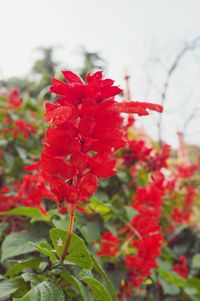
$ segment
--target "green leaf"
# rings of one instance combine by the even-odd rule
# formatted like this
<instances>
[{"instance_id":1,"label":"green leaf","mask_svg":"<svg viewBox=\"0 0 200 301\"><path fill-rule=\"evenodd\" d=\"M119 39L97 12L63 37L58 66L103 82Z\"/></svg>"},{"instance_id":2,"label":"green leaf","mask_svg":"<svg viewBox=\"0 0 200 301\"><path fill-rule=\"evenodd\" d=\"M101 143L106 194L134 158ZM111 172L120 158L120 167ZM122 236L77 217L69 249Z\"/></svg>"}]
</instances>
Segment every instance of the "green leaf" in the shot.
<instances>
[{"instance_id":1,"label":"green leaf","mask_svg":"<svg viewBox=\"0 0 200 301\"><path fill-rule=\"evenodd\" d=\"M169 283L160 277L159 278L159 283L161 284L165 294L174 295L176 295L180 293L180 288L174 284Z\"/></svg>"},{"instance_id":2,"label":"green leaf","mask_svg":"<svg viewBox=\"0 0 200 301\"><path fill-rule=\"evenodd\" d=\"M192 267L195 268L200 268L200 253L196 254L195 254L192 259Z\"/></svg>"},{"instance_id":3,"label":"green leaf","mask_svg":"<svg viewBox=\"0 0 200 301\"><path fill-rule=\"evenodd\" d=\"M57 262L58 260L55 254L55 250L53 249L51 245L45 242L42 242L38 245L37 245L33 243L30 244L39 252L43 254L48 257L49 257L50 260L53 264Z\"/></svg>"},{"instance_id":4,"label":"green leaf","mask_svg":"<svg viewBox=\"0 0 200 301\"><path fill-rule=\"evenodd\" d=\"M39 275L38 275L34 273L24 273L21 275L25 282L30 282L31 286L31 288L35 287L37 285L41 282L39 278Z\"/></svg>"},{"instance_id":5,"label":"green leaf","mask_svg":"<svg viewBox=\"0 0 200 301\"><path fill-rule=\"evenodd\" d=\"M103 191L98 190L98 192L97 190L94 197L101 202L108 202L109 201L109 197L108 194Z\"/></svg>"},{"instance_id":6,"label":"green leaf","mask_svg":"<svg viewBox=\"0 0 200 301\"><path fill-rule=\"evenodd\" d=\"M87 284L91 291L93 295L95 300L98 301L112 301L111 295L109 293L107 289L103 286L101 282L93 278L87 277L85 277L81 279L83 282Z\"/></svg>"},{"instance_id":7,"label":"green leaf","mask_svg":"<svg viewBox=\"0 0 200 301\"><path fill-rule=\"evenodd\" d=\"M187 287L183 289L185 290L184 291L188 296L195 295L199 292L198 291L196 288L188 287Z\"/></svg>"},{"instance_id":8,"label":"green leaf","mask_svg":"<svg viewBox=\"0 0 200 301\"><path fill-rule=\"evenodd\" d=\"M10 172L14 165L14 163L15 161L13 156L7 152L4 152L4 156L6 164L5 163L6 167L6 172Z\"/></svg>"},{"instance_id":9,"label":"green leaf","mask_svg":"<svg viewBox=\"0 0 200 301\"><path fill-rule=\"evenodd\" d=\"M0 284L0 299L3 298L8 297L17 290L19 286L18 287L18 282L16 281L4 280L6 281L1 281ZM3 300L5 300L4 298Z\"/></svg>"},{"instance_id":10,"label":"green leaf","mask_svg":"<svg viewBox=\"0 0 200 301\"><path fill-rule=\"evenodd\" d=\"M94 277L94 276L91 270L87 269L82 269L79 273L79 277L80 279L86 277Z\"/></svg>"},{"instance_id":11,"label":"green leaf","mask_svg":"<svg viewBox=\"0 0 200 301\"><path fill-rule=\"evenodd\" d=\"M41 241L45 241L48 234L48 232L49 226L44 223L36 223L38 224L34 224L30 232L24 233L13 232L6 237L2 244L2 252L1 261L3 261L9 258L20 255L29 253L35 250L34 247L28 242L40 243Z\"/></svg>"},{"instance_id":12,"label":"green leaf","mask_svg":"<svg viewBox=\"0 0 200 301\"><path fill-rule=\"evenodd\" d=\"M15 146L16 149L19 156L21 160L25 162L27 158L27 151L23 148L18 145L19 146Z\"/></svg>"},{"instance_id":13,"label":"green leaf","mask_svg":"<svg viewBox=\"0 0 200 301\"><path fill-rule=\"evenodd\" d=\"M19 261L10 267L7 271L4 276L10 276L18 273L19 272L31 267L36 268L39 266L41 260L38 258L30 258L32 259L28 259L23 261Z\"/></svg>"},{"instance_id":14,"label":"green leaf","mask_svg":"<svg viewBox=\"0 0 200 301\"><path fill-rule=\"evenodd\" d=\"M93 242L94 240L98 240L100 236L100 232L98 224L94 222L91 222L86 225L82 225L79 229L85 240L89 243Z\"/></svg>"},{"instance_id":15,"label":"green leaf","mask_svg":"<svg viewBox=\"0 0 200 301\"><path fill-rule=\"evenodd\" d=\"M21 298L14 298L13 301L65 301L65 297L62 289L59 287L53 282L49 280L47 280L40 283L30 290L26 295Z\"/></svg>"},{"instance_id":16,"label":"green leaf","mask_svg":"<svg viewBox=\"0 0 200 301\"><path fill-rule=\"evenodd\" d=\"M184 287L186 283L186 280L180 276L176 273L172 271L166 271L158 269L159 274L161 275L163 279L167 281L167 282L175 285L179 287Z\"/></svg>"},{"instance_id":17,"label":"green leaf","mask_svg":"<svg viewBox=\"0 0 200 301\"><path fill-rule=\"evenodd\" d=\"M22 207L15 208L7 211L0 212L0 215L19 216L34 217L40 217L41 215L41 213L39 209L35 208L22 206Z\"/></svg>"},{"instance_id":18,"label":"green leaf","mask_svg":"<svg viewBox=\"0 0 200 301\"><path fill-rule=\"evenodd\" d=\"M98 274L99 272L99 274L105 282L110 293L111 293L113 300L116 300L117 294L117 292L108 276L107 275L104 270L99 263L94 255L92 255L93 262L94 266L94 270L95 269Z\"/></svg>"},{"instance_id":19,"label":"green leaf","mask_svg":"<svg viewBox=\"0 0 200 301\"><path fill-rule=\"evenodd\" d=\"M63 220L62 218L57 219L59 218L56 218L52 219L52 223L55 228L57 228L61 229L66 230L68 223L68 221L66 221L66 217L64 215L63 218L64 216ZM75 230L75 227L74 228Z\"/></svg>"},{"instance_id":20,"label":"green leaf","mask_svg":"<svg viewBox=\"0 0 200 301\"><path fill-rule=\"evenodd\" d=\"M71 240L68 252L68 254L65 258L65 261L70 261L68 262L74 263L81 267L88 269L92 269L93 265L93 263L90 254L87 249L85 243L81 238L74 234L72 234ZM67 235L67 231L60 229L55 228L50 230L50 236L54 247L59 257L60 257L63 251L64 246Z\"/></svg>"},{"instance_id":21,"label":"green leaf","mask_svg":"<svg viewBox=\"0 0 200 301\"><path fill-rule=\"evenodd\" d=\"M67 281L67 282L71 283L71 284L77 291L80 295L84 301L88 301L87 292L87 291L83 284L75 277L74 276L67 273L61 273L62 280L63 279Z\"/></svg>"},{"instance_id":22,"label":"green leaf","mask_svg":"<svg viewBox=\"0 0 200 301\"><path fill-rule=\"evenodd\" d=\"M2 254L1 261L3 261L9 258L11 258L15 256L29 253L33 251L35 249L30 245L27 243L31 240L30 236L26 233L12 233L8 235L3 242L2 247Z\"/></svg>"},{"instance_id":23,"label":"green leaf","mask_svg":"<svg viewBox=\"0 0 200 301\"><path fill-rule=\"evenodd\" d=\"M158 258L157 261L159 269L165 271L171 271L172 270L172 266L168 261L164 260L160 259L162 258Z\"/></svg>"},{"instance_id":24,"label":"green leaf","mask_svg":"<svg viewBox=\"0 0 200 301\"><path fill-rule=\"evenodd\" d=\"M198 278L193 278L195 277L187 279L186 283L187 287L193 288L196 289L200 294L200 279Z\"/></svg>"},{"instance_id":25,"label":"green leaf","mask_svg":"<svg viewBox=\"0 0 200 301\"><path fill-rule=\"evenodd\" d=\"M129 179L128 173L125 171L120 170L120 171L117 172L117 176L120 180L122 182L128 183Z\"/></svg>"},{"instance_id":26,"label":"green leaf","mask_svg":"<svg viewBox=\"0 0 200 301\"><path fill-rule=\"evenodd\" d=\"M0 238L1 240L4 234L4 231L8 225L8 223L1 223L0 226Z\"/></svg>"},{"instance_id":27,"label":"green leaf","mask_svg":"<svg viewBox=\"0 0 200 301\"><path fill-rule=\"evenodd\" d=\"M94 197L92 197L90 203L90 205L91 209L103 216L109 213L110 212L110 208L106 205L102 203L102 202L98 200Z\"/></svg>"},{"instance_id":28,"label":"green leaf","mask_svg":"<svg viewBox=\"0 0 200 301\"><path fill-rule=\"evenodd\" d=\"M125 206L125 209L128 221L131 221L132 220L134 216L138 214L138 213L139 212L130 206Z\"/></svg>"}]
</instances>

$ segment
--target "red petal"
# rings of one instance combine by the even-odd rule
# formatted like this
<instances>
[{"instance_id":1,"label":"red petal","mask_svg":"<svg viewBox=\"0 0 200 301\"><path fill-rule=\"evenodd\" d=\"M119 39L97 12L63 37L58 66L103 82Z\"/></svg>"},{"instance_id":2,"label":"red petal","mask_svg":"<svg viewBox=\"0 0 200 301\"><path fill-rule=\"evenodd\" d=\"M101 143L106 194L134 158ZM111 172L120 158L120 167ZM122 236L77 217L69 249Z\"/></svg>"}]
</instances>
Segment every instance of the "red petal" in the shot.
<instances>
[{"instance_id":1,"label":"red petal","mask_svg":"<svg viewBox=\"0 0 200 301\"><path fill-rule=\"evenodd\" d=\"M76 152L72 153L70 162L74 168L80 169L78 170L81 171L87 168L88 164L88 159L90 158L88 154L80 152L79 150L78 152Z\"/></svg>"},{"instance_id":2,"label":"red petal","mask_svg":"<svg viewBox=\"0 0 200 301\"><path fill-rule=\"evenodd\" d=\"M104 178L108 178L116 174L116 171L112 169L115 167L116 163L116 159L111 159L104 155L97 155L96 157L92 158L91 159L89 163L91 172L95 174L98 177Z\"/></svg>"},{"instance_id":3,"label":"red petal","mask_svg":"<svg viewBox=\"0 0 200 301\"><path fill-rule=\"evenodd\" d=\"M78 84L83 85L84 83L81 78L81 77L71 71L67 70L63 70L62 72L67 82L69 82L71 84Z\"/></svg>"},{"instance_id":4,"label":"red petal","mask_svg":"<svg viewBox=\"0 0 200 301\"><path fill-rule=\"evenodd\" d=\"M88 83L95 79L99 81L100 80L102 79L102 75L103 71L99 71L95 72L95 73L91 75L90 73L87 74L86 79L86 80Z\"/></svg>"},{"instance_id":5,"label":"red petal","mask_svg":"<svg viewBox=\"0 0 200 301\"><path fill-rule=\"evenodd\" d=\"M102 97L104 98L108 98L114 96L115 96L122 93L123 91L123 90L116 86L110 86L106 87L103 87L102 90Z\"/></svg>"},{"instance_id":6,"label":"red petal","mask_svg":"<svg viewBox=\"0 0 200 301\"><path fill-rule=\"evenodd\" d=\"M48 173L57 176L55 175L66 177L64 178L69 179L73 177L75 173L74 169L73 168L69 163L65 162L64 158L57 158L43 152L41 160L41 165L43 169L44 170Z\"/></svg>"},{"instance_id":7,"label":"red petal","mask_svg":"<svg viewBox=\"0 0 200 301\"><path fill-rule=\"evenodd\" d=\"M157 104L148 103L144 102L124 102L120 103L116 103L114 104L114 108L115 108L119 111L125 113L134 113L139 115L140 116L147 115L149 114L147 110L147 109L159 112L161 112L163 111L163 107L161 105Z\"/></svg>"},{"instance_id":8,"label":"red petal","mask_svg":"<svg viewBox=\"0 0 200 301\"><path fill-rule=\"evenodd\" d=\"M55 105L48 103L46 103L46 109L45 118L49 123L49 121L56 125L60 124L76 116L77 112L76 108L73 106L61 106Z\"/></svg>"},{"instance_id":9,"label":"red petal","mask_svg":"<svg viewBox=\"0 0 200 301\"><path fill-rule=\"evenodd\" d=\"M110 79L106 79L102 80L100 84L102 86L100 87L105 87L112 86L114 84L114 80Z\"/></svg>"},{"instance_id":10,"label":"red petal","mask_svg":"<svg viewBox=\"0 0 200 301\"><path fill-rule=\"evenodd\" d=\"M96 176L90 173L82 177L80 184L80 194L83 198L92 196L95 192L97 188L98 184L98 180Z\"/></svg>"},{"instance_id":11,"label":"red petal","mask_svg":"<svg viewBox=\"0 0 200 301\"><path fill-rule=\"evenodd\" d=\"M71 92L72 87L68 86L67 83L65 83L61 81L54 78L52 80L52 86L50 88L50 92L56 93L57 94L61 96L66 95L70 92Z\"/></svg>"},{"instance_id":12,"label":"red petal","mask_svg":"<svg viewBox=\"0 0 200 301\"><path fill-rule=\"evenodd\" d=\"M60 199L61 199L68 196L69 194L69 187L61 178L57 177L52 177L50 184L51 191Z\"/></svg>"},{"instance_id":13,"label":"red petal","mask_svg":"<svg viewBox=\"0 0 200 301\"><path fill-rule=\"evenodd\" d=\"M34 162L36 163L32 163L30 164L25 166L24 169L24 170L29 171L38 170L40 166L40 162Z\"/></svg>"}]
</instances>

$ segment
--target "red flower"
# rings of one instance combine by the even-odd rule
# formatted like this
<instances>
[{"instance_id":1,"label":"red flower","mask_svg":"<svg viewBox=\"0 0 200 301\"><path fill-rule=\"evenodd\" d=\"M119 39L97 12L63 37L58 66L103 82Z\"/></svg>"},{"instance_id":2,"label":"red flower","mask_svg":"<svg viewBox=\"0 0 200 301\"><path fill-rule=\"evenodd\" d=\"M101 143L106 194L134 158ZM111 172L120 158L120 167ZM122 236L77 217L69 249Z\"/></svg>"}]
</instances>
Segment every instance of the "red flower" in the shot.
<instances>
[{"instance_id":1,"label":"red flower","mask_svg":"<svg viewBox=\"0 0 200 301\"><path fill-rule=\"evenodd\" d=\"M102 241L102 249L96 253L100 256L106 256L115 257L118 252L119 252L119 248L120 240L110 232L105 232L107 233L104 233L101 239Z\"/></svg>"},{"instance_id":2,"label":"red flower","mask_svg":"<svg viewBox=\"0 0 200 301\"><path fill-rule=\"evenodd\" d=\"M168 144L164 144L160 152L156 152L152 158L151 163L150 161L149 166L150 170L158 170L162 168L166 168L167 166L167 161L169 157L170 153L170 146Z\"/></svg>"},{"instance_id":3,"label":"red flower","mask_svg":"<svg viewBox=\"0 0 200 301\"><path fill-rule=\"evenodd\" d=\"M162 106L158 104L154 104L143 102L122 102L124 103L119 103L115 104L115 107L120 111L126 113L134 113L139 115L140 116L149 115L148 111L146 110L151 110L156 111L161 113L163 111L163 107Z\"/></svg>"},{"instance_id":4,"label":"red flower","mask_svg":"<svg viewBox=\"0 0 200 301\"><path fill-rule=\"evenodd\" d=\"M21 106L20 90L18 88L14 88L9 91L8 92L7 96L8 100L7 99L9 107L14 108L19 108L17 107Z\"/></svg>"},{"instance_id":5,"label":"red flower","mask_svg":"<svg viewBox=\"0 0 200 301\"><path fill-rule=\"evenodd\" d=\"M193 185L191 184L186 187L186 189L187 189L183 204L181 208L175 207L173 208L172 213L172 220L177 223L188 223L189 219L191 215L191 207L193 203L195 196L195 189Z\"/></svg>"},{"instance_id":6,"label":"red flower","mask_svg":"<svg viewBox=\"0 0 200 301\"><path fill-rule=\"evenodd\" d=\"M14 137L18 137L19 133L23 133L22 134L25 139L29 139L29 135L30 133L34 134L35 133L35 129L33 125L26 122L22 119L18 119L14 121L14 128L13 133Z\"/></svg>"},{"instance_id":7,"label":"red flower","mask_svg":"<svg viewBox=\"0 0 200 301\"><path fill-rule=\"evenodd\" d=\"M156 257L160 255L160 251L162 244L163 240L163 236L161 232L159 224L162 201L164 194L164 177L159 171L152 176L152 182L146 187L141 187L137 188L135 196L133 196L134 202L132 206L138 211L138 214L134 216L130 224L126 226L127 235L134 238L131 242L132 247L137 250L136 254L126 255L125 261L128 275L126 276L128 277L126 282L125 289L135 287L139 287L146 277L151 273L151 269L155 268L157 265L156 261Z\"/></svg>"},{"instance_id":8,"label":"red flower","mask_svg":"<svg viewBox=\"0 0 200 301\"><path fill-rule=\"evenodd\" d=\"M185 278L187 278L189 270L188 271L187 261L185 256L180 256L180 257L177 263L174 264L173 271L174 271L182 277Z\"/></svg>"},{"instance_id":9,"label":"red flower","mask_svg":"<svg viewBox=\"0 0 200 301\"><path fill-rule=\"evenodd\" d=\"M13 194L9 194L10 192L10 188L9 186L5 186L1 188L0 189L0 211L5 211L9 210L15 206L15 196L11 195Z\"/></svg>"},{"instance_id":10,"label":"red flower","mask_svg":"<svg viewBox=\"0 0 200 301\"><path fill-rule=\"evenodd\" d=\"M88 73L85 84L77 74L67 70L63 72L66 82L55 79L52 80L52 84L50 91L60 96L56 99L55 104L47 103L45 117L50 124L43 142L44 149L41 156L41 168L50 175L52 192L56 195L59 200L64 200L69 203L76 203L79 201L85 201L97 190L97 177L107 178L113 176L116 172L114 169L116 162L114 155L116 151L124 145L123 119L120 115L121 112L136 113L140 115L147 115L147 109L155 110L161 112L161 106L145 103L134 102L121 104L116 102L114 97L122 92L120 88L113 85L114 81L110 79L102 79L102 72L98 71L92 75Z\"/></svg>"},{"instance_id":11,"label":"red flower","mask_svg":"<svg viewBox=\"0 0 200 301\"><path fill-rule=\"evenodd\" d=\"M128 149L123 158L124 158L124 162L126 166L130 166L139 161L143 161L145 162L151 158L150 156L153 150L152 149L152 148L146 146L145 141L141 140L132 140L128 142Z\"/></svg>"}]
</instances>

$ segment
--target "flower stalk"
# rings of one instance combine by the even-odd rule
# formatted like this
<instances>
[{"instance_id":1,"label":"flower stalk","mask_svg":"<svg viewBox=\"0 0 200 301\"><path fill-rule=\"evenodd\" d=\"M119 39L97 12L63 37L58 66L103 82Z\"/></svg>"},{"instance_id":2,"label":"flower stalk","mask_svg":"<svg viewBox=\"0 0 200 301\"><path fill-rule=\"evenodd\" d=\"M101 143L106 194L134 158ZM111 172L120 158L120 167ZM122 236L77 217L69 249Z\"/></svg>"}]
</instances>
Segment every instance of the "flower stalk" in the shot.
<instances>
[{"instance_id":1,"label":"flower stalk","mask_svg":"<svg viewBox=\"0 0 200 301\"><path fill-rule=\"evenodd\" d=\"M69 220L67 235L66 240L64 246L63 252L60 257L61 262L63 262L68 252L68 251L70 244L73 231L74 222L75 218L75 213L76 205L74 204L68 204Z\"/></svg>"}]
</instances>

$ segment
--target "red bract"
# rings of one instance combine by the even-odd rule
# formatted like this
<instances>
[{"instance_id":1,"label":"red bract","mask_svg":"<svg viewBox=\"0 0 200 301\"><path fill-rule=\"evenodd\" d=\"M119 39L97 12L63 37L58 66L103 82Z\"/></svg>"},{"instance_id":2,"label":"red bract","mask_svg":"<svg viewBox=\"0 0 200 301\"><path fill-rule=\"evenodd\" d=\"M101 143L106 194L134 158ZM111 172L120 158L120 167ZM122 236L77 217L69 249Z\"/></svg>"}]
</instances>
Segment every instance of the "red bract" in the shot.
<instances>
[{"instance_id":1,"label":"red bract","mask_svg":"<svg viewBox=\"0 0 200 301\"><path fill-rule=\"evenodd\" d=\"M175 207L173 208L172 215L172 220L177 223L188 223L191 215L191 207L193 203L196 193L194 186L191 184L186 187L187 191L185 196L184 201L181 207L182 208Z\"/></svg>"},{"instance_id":2,"label":"red bract","mask_svg":"<svg viewBox=\"0 0 200 301\"><path fill-rule=\"evenodd\" d=\"M145 141L143 140L130 140L128 144L128 149L126 153L124 155L124 162L126 166L129 166L139 161L143 161L145 162L150 159L150 155L152 151L152 148L146 146Z\"/></svg>"},{"instance_id":3,"label":"red bract","mask_svg":"<svg viewBox=\"0 0 200 301\"><path fill-rule=\"evenodd\" d=\"M149 115L149 112L146 110L151 110L156 111L161 113L163 111L163 107L161 105L148 103L144 102L124 102L122 103L118 103L115 105L117 109L121 111L121 112L128 113L135 113L139 115L140 116Z\"/></svg>"},{"instance_id":4,"label":"red bract","mask_svg":"<svg viewBox=\"0 0 200 301\"><path fill-rule=\"evenodd\" d=\"M25 167L25 171L29 171L33 172L28 174L28 173L24 175L21 181L15 183L15 187L17 191L16 200L16 205L19 206L37 207L44 215L46 213L45 208L43 205L43 201L46 199L56 200L55 199L54 195L51 191L47 184L49 180L49 178L48 174L42 173L40 170L38 162L29 165Z\"/></svg>"},{"instance_id":5,"label":"red bract","mask_svg":"<svg viewBox=\"0 0 200 301\"><path fill-rule=\"evenodd\" d=\"M51 177L51 190L57 197L59 201L64 200L68 203L74 204L80 201L86 201L96 191L97 187L98 177L104 178L108 178L112 176L117 172L114 169L116 162L114 156L115 152L125 144L123 126L123 121L120 112L133 113L140 115L147 115L147 109L162 112L162 106L153 104L134 102L126 102L120 103L116 102L114 97L122 92L120 88L113 85L114 81L110 79L103 79L101 70L92 75L88 74L85 82L77 75L67 70L63 72L66 82L55 79L52 80L52 84L50 91L60 96L56 99L55 104L47 103L45 117L50 124L43 142L44 149L41 155L41 166Z\"/></svg>"},{"instance_id":6,"label":"red bract","mask_svg":"<svg viewBox=\"0 0 200 301\"><path fill-rule=\"evenodd\" d=\"M102 241L102 249L96 253L100 256L106 256L115 257L116 255L119 251L120 240L110 232L105 232L107 233L104 233L101 239Z\"/></svg>"},{"instance_id":7,"label":"red bract","mask_svg":"<svg viewBox=\"0 0 200 301\"><path fill-rule=\"evenodd\" d=\"M134 201L133 208L139 212L126 227L128 237L133 237L131 243L132 247L137 248L136 254L132 255L126 255L126 266L128 274L128 277L124 287L120 289L131 291L131 287L139 287L146 277L150 274L151 270L157 266L156 257L160 255L160 249L162 245L163 240L163 236L161 232L159 224L162 201L164 194L164 177L159 171L152 176L152 182L146 187L138 188L134 197L133 196Z\"/></svg>"},{"instance_id":8,"label":"red bract","mask_svg":"<svg viewBox=\"0 0 200 301\"><path fill-rule=\"evenodd\" d=\"M14 196L10 194L10 188L9 186L5 186L1 188L0 189L0 211L5 211L10 209L15 206L15 198Z\"/></svg>"},{"instance_id":9,"label":"red bract","mask_svg":"<svg viewBox=\"0 0 200 301\"><path fill-rule=\"evenodd\" d=\"M151 146L150 148L144 140L128 140L127 148L123 156L125 166L133 168L134 165L140 166L144 166L147 170L148 171L156 171L167 167L167 161L169 157L170 151L170 146L166 144L165 144L161 150L162 151L155 151Z\"/></svg>"},{"instance_id":10,"label":"red bract","mask_svg":"<svg viewBox=\"0 0 200 301\"><path fill-rule=\"evenodd\" d=\"M200 167L194 164L190 164L192 165L182 165L178 166L178 176L182 178L187 178L192 177L195 172L195 171Z\"/></svg>"},{"instance_id":11,"label":"red bract","mask_svg":"<svg viewBox=\"0 0 200 301\"><path fill-rule=\"evenodd\" d=\"M21 181L14 181L12 187L12 191L9 186L5 186L0 189L0 211L4 211L9 210L13 208L21 206L36 207L40 210L42 214L46 214L45 207L43 203L44 200L51 200L56 201L54 195L48 186L49 179L49 175L44 173L40 170L38 162L25 166L25 170L31 172L24 175L23 176Z\"/></svg>"},{"instance_id":12,"label":"red bract","mask_svg":"<svg viewBox=\"0 0 200 301\"><path fill-rule=\"evenodd\" d=\"M18 137L18 136L21 132L22 134L25 139L29 139L29 137L30 133L34 134L36 132L34 126L31 124L26 122L22 119L18 119L14 121L14 128L13 133L14 137Z\"/></svg>"},{"instance_id":13,"label":"red bract","mask_svg":"<svg viewBox=\"0 0 200 301\"><path fill-rule=\"evenodd\" d=\"M149 166L150 170L158 170L162 168L166 168L167 166L167 160L169 159L170 151L170 146L168 144L164 144L160 152L156 152L152 158L151 163L150 161Z\"/></svg>"},{"instance_id":14,"label":"red bract","mask_svg":"<svg viewBox=\"0 0 200 301\"><path fill-rule=\"evenodd\" d=\"M20 90L18 88L14 88L10 90L9 90L7 94L7 98L8 106L11 108L17 108L21 106Z\"/></svg>"},{"instance_id":15,"label":"red bract","mask_svg":"<svg viewBox=\"0 0 200 301\"><path fill-rule=\"evenodd\" d=\"M177 263L174 264L173 271L174 271L182 277L185 278L187 278L189 270L188 271L187 261L185 256L180 256L180 257Z\"/></svg>"}]
</instances>

